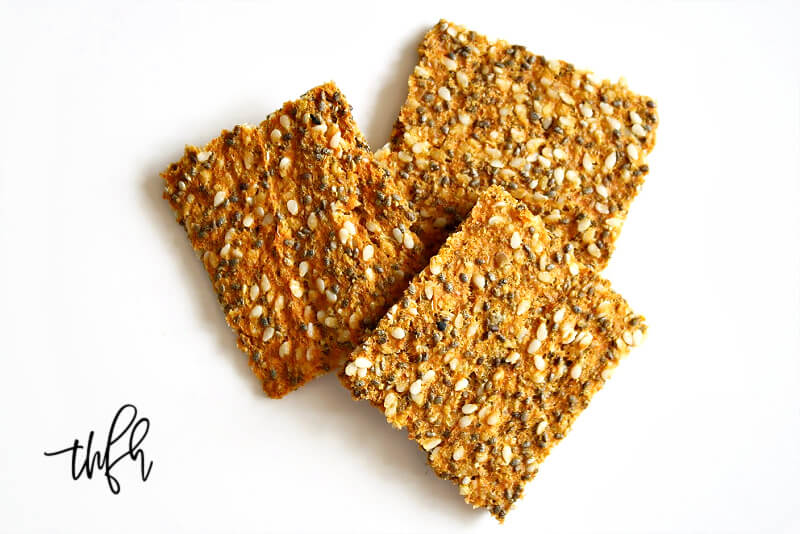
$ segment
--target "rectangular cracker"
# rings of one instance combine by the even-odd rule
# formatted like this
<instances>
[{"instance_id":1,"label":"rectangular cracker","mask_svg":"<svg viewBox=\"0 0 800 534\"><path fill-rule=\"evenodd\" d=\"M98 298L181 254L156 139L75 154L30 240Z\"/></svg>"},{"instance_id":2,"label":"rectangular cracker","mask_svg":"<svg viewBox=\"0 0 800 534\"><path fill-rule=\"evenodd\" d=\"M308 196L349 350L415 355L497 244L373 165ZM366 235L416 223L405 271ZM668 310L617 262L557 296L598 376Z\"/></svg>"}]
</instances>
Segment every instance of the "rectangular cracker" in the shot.
<instances>
[{"instance_id":1,"label":"rectangular cracker","mask_svg":"<svg viewBox=\"0 0 800 534\"><path fill-rule=\"evenodd\" d=\"M336 86L329 83L316 88L271 114L259 126L238 126L208 143L203 149L188 146L182 159L164 171L165 195L208 272L230 327L238 334L238 346L250 356L250 366L263 383L264 391L271 397L280 397L311 379L335 367L402 292L408 280L421 266L422 245L410 228L414 214L387 179L387 171L378 165L352 118L349 106Z\"/></svg>"},{"instance_id":2,"label":"rectangular cracker","mask_svg":"<svg viewBox=\"0 0 800 534\"><path fill-rule=\"evenodd\" d=\"M632 93L622 82L613 84L561 61L551 61L502 40L494 41L443 20L427 33L419 48L419 61L408 81L408 97L399 114L389 143L375 154L390 170L407 198L411 200L420 215L416 228L433 253L473 205L480 190L498 183L540 215L561 246L574 247L581 262L599 269L606 265L628 209L649 171L645 158L654 146L658 119L652 99Z\"/></svg>"},{"instance_id":3,"label":"rectangular cracker","mask_svg":"<svg viewBox=\"0 0 800 534\"><path fill-rule=\"evenodd\" d=\"M600 389L629 347L640 343L647 329L643 322L594 270L579 263L571 253L558 256L557 240L551 239L541 219L497 185L484 190L469 216L412 282L398 304L392 307L367 340L349 356L340 377L356 399L366 399L383 411L389 423L406 431L428 454L428 462L439 477L455 482L470 505L487 508L500 522L522 492L524 483L532 478L553 446L562 439L594 393Z\"/></svg>"}]
</instances>

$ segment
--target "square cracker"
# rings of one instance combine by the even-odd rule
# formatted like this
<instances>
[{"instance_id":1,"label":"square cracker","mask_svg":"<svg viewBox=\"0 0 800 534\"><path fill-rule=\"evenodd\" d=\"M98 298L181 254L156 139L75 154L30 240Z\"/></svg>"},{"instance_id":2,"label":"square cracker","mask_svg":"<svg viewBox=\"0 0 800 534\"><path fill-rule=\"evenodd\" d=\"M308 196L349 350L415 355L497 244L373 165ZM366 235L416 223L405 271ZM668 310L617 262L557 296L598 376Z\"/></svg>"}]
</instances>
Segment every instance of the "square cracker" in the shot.
<instances>
[{"instance_id":1,"label":"square cracker","mask_svg":"<svg viewBox=\"0 0 800 534\"><path fill-rule=\"evenodd\" d=\"M433 253L471 208L479 191L492 184L499 184L541 216L562 247L575 247L577 257L585 264L601 268L606 265L625 216L649 169L645 159L654 146L658 119L652 99L632 93L622 82L613 84L561 61L549 60L501 40L495 41L443 20L427 33L419 47L419 61L408 81L408 95L394 127L390 142L376 153L420 214L416 228Z\"/></svg>"},{"instance_id":2,"label":"square cracker","mask_svg":"<svg viewBox=\"0 0 800 534\"><path fill-rule=\"evenodd\" d=\"M387 172L377 165L351 115L350 107L332 82L316 88L271 114L258 126L239 126L224 132L201 149L188 145L181 160L170 165L162 175L166 183L164 197L169 201L209 275L230 326L238 335L238 346L250 356L250 365L270 397L279 397L336 366L401 293L410 277L421 265L422 244L410 230L413 214L387 178Z\"/></svg>"},{"instance_id":3,"label":"square cracker","mask_svg":"<svg viewBox=\"0 0 800 534\"><path fill-rule=\"evenodd\" d=\"M540 218L496 185L484 190L470 215L408 287L400 302L391 308L367 340L349 356L340 378L356 399L366 399L383 411L389 423L402 429L428 453L428 462L438 476L453 481L470 505L486 508L501 521L554 445L562 439L594 393L600 389L629 347L640 343L647 329L643 322L594 270L579 263L572 254L560 254Z\"/></svg>"}]
</instances>

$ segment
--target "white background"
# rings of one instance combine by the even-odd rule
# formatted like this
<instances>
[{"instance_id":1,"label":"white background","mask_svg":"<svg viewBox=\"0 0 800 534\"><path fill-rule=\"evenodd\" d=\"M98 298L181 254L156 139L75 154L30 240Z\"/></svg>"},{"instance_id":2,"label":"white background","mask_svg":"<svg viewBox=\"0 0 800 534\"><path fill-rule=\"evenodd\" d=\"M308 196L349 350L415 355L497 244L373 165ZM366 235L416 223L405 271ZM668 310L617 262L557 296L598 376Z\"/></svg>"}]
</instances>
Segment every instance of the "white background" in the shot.
<instances>
[{"instance_id":1,"label":"white background","mask_svg":"<svg viewBox=\"0 0 800 534\"><path fill-rule=\"evenodd\" d=\"M494 1L433 7L431 1L366 5L283 3L42 4L2 2L0 18L0 532L384 532L799 532L800 528L800 50L798 5L753 3L505 3ZM624 364L544 465L503 527L463 503L454 487L431 474L420 451L365 403L354 403L333 375L321 378L279 402L265 398L225 324L207 277L161 194L160 171L181 155L184 143L201 144L236 123L253 122L316 84L333 78L351 101L357 119L374 149L385 143L405 93L420 37L441 17L614 79L625 74L632 89L657 99L661 118L651 174L633 207L606 275L650 325L649 339ZM123 493L113 497L101 477L71 481L67 457L45 458L42 452L67 446L93 429L103 436L117 407L132 401L153 424L143 447L155 466L144 484L129 461L116 466Z\"/></svg>"}]
</instances>

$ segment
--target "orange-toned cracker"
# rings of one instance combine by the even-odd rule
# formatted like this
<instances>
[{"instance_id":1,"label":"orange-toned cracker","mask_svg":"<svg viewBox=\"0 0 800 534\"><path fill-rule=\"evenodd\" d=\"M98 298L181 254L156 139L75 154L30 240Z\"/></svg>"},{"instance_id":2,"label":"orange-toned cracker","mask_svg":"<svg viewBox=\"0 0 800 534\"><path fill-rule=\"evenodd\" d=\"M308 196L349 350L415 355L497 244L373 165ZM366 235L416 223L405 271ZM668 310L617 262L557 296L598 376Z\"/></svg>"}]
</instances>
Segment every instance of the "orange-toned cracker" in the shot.
<instances>
[{"instance_id":1,"label":"orange-toned cracker","mask_svg":"<svg viewBox=\"0 0 800 534\"><path fill-rule=\"evenodd\" d=\"M188 146L182 159L171 165L162 175L166 183L164 197L170 202L193 247L200 254L231 328L238 334L238 346L250 356L250 364L270 397L280 397L318 375L334 368L396 299L420 265L422 245L410 230L413 214L373 158L350 113L350 108L339 90L331 83L313 89L296 101L287 103L258 126L238 126L221 134L202 149Z\"/></svg>"},{"instance_id":2,"label":"orange-toned cracker","mask_svg":"<svg viewBox=\"0 0 800 534\"><path fill-rule=\"evenodd\" d=\"M632 345L640 344L647 326L594 270L579 263L571 253L554 260L559 247L539 217L498 186L484 190L468 218L410 284L399 303L393 306L364 344L351 353L339 377L357 399L366 399L383 411L389 423L406 431L428 454L428 462L438 476L453 481L469 504L487 509L501 522L554 445L559 442Z\"/></svg>"}]
</instances>

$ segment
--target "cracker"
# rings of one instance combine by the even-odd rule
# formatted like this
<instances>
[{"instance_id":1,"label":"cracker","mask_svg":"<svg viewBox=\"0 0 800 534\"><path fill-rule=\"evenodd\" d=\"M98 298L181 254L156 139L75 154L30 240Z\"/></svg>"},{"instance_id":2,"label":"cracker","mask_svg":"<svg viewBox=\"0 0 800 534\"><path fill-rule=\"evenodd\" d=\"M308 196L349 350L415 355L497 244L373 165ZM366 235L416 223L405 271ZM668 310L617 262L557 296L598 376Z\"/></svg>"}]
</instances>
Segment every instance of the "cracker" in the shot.
<instances>
[{"instance_id":1,"label":"cracker","mask_svg":"<svg viewBox=\"0 0 800 534\"><path fill-rule=\"evenodd\" d=\"M573 254L561 254L539 217L497 185L484 190L470 215L408 287L400 302L391 308L367 340L349 356L340 377L356 399L366 399L383 411L389 423L402 429L428 453L428 462L439 477L455 482L468 504L486 508L501 522L552 447L562 439L595 392L599 390L630 346L639 345L646 331L642 317L635 315L624 300L594 270L577 262Z\"/></svg>"},{"instance_id":2,"label":"cracker","mask_svg":"<svg viewBox=\"0 0 800 534\"><path fill-rule=\"evenodd\" d=\"M332 83L311 90L296 101L287 103L258 126L238 126L221 134L202 149L188 146L182 159L161 174L166 182L164 197L169 201L209 274L230 327L238 334L238 346L250 356L250 365L270 397L279 397L336 366L398 297L420 265L422 245L410 228L414 214L388 180L386 170L377 165L350 113L350 107Z\"/></svg>"},{"instance_id":3,"label":"cracker","mask_svg":"<svg viewBox=\"0 0 800 534\"><path fill-rule=\"evenodd\" d=\"M419 61L408 81L409 94L394 127L390 142L377 153L421 215L416 228L433 253L471 208L479 191L491 184L499 184L541 216L561 246L573 246L581 262L600 268L606 265L625 216L649 169L645 159L654 146L658 119L652 99L632 93L622 82L613 84L561 61L551 61L502 40L496 42L443 20L426 34L419 48Z\"/></svg>"}]
</instances>

